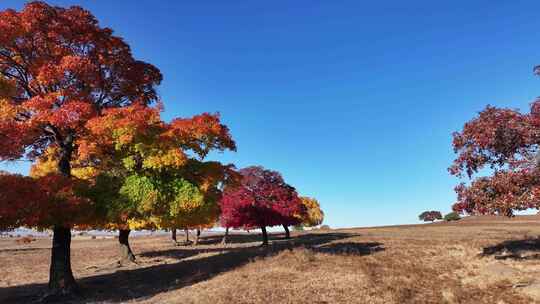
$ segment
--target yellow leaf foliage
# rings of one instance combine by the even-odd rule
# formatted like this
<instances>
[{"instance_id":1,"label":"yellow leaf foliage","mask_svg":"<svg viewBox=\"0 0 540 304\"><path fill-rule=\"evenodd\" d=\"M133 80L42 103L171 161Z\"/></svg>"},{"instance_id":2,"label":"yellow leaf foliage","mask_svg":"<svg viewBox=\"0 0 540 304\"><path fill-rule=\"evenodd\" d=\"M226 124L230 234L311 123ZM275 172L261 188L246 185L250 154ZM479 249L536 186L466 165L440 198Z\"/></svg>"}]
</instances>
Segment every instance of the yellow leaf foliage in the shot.
<instances>
[{"instance_id":1,"label":"yellow leaf foliage","mask_svg":"<svg viewBox=\"0 0 540 304\"><path fill-rule=\"evenodd\" d=\"M46 150L44 154L39 157L30 168L30 176L36 178L46 176L52 173L58 173L58 162L56 154L57 150L53 145ZM79 179L85 180L89 180L95 177L98 173L97 169L89 166L85 167L77 167L76 164L71 164L74 166L71 171L71 174L75 177Z\"/></svg>"},{"instance_id":2,"label":"yellow leaf foliage","mask_svg":"<svg viewBox=\"0 0 540 304\"><path fill-rule=\"evenodd\" d=\"M304 226L311 227L316 226L322 224L324 218L324 214L320 207L319 202L315 198L305 197L301 197L301 201L307 211L304 215L300 216L302 220L302 225Z\"/></svg>"}]
</instances>

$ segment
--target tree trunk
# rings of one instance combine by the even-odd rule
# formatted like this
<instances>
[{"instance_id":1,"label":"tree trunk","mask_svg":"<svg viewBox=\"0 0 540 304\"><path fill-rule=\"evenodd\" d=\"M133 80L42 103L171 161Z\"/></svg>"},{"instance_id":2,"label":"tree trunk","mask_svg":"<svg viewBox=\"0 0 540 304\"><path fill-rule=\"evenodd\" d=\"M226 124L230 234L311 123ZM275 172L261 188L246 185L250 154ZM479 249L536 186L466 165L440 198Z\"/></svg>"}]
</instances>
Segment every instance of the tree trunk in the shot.
<instances>
[{"instance_id":1,"label":"tree trunk","mask_svg":"<svg viewBox=\"0 0 540 304\"><path fill-rule=\"evenodd\" d=\"M228 243L227 242L227 240L229 233L229 227L226 227L225 233L224 235L221 243L224 244Z\"/></svg>"},{"instance_id":2,"label":"tree trunk","mask_svg":"<svg viewBox=\"0 0 540 304\"><path fill-rule=\"evenodd\" d=\"M196 229L196 237L194 243L194 245L198 245L198 244L200 237L201 231L200 229Z\"/></svg>"},{"instance_id":3,"label":"tree trunk","mask_svg":"<svg viewBox=\"0 0 540 304\"><path fill-rule=\"evenodd\" d=\"M184 230L185 232L186 241L185 239L186 245L189 244L190 240L189 239L189 230L187 229Z\"/></svg>"},{"instance_id":4,"label":"tree trunk","mask_svg":"<svg viewBox=\"0 0 540 304\"><path fill-rule=\"evenodd\" d=\"M48 287L49 293L48 297L52 297L72 295L78 293L79 289L72 272L70 257L71 233L71 229L62 225L55 225L53 228L53 241L51 253L51 260ZM69 134L63 139L60 134L56 134L56 140L60 148L59 150L58 171L63 175L67 177L71 177L71 168L70 163L73 150L73 135Z\"/></svg>"},{"instance_id":5,"label":"tree trunk","mask_svg":"<svg viewBox=\"0 0 540 304\"><path fill-rule=\"evenodd\" d=\"M73 149L73 135L68 135L65 139L61 140L60 138L57 139L58 145L60 146L59 155L58 165L58 170L63 176L71 177L71 166L70 162L72 157Z\"/></svg>"},{"instance_id":6,"label":"tree trunk","mask_svg":"<svg viewBox=\"0 0 540 304\"><path fill-rule=\"evenodd\" d=\"M53 230L53 240L51 257L50 274L48 286L51 294L51 296L62 296L72 294L78 292L78 286L74 278L71 267L70 259L70 255L71 233L70 228L59 226L55 226Z\"/></svg>"},{"instance_id":7,"label":"tree trunk","mask_svg":"<svg viewBox=\"0 0 540 304\"><path fill-rule=\"evenodd\" d=\"M268 244L268 236L267 231L265 226L261 226L262 235L263 241L262 245L265 246L269 245Z\"/></svg>"},{"instance_id":8,"label":"tree trunk","mask_svg":"<svg viewBox=\"0 0 540 304\"><path fill-rule=\"evenodd\" d=\"M290 233L289 229L287 225L283 225L283 227L285 231L285 239L290 239Z\"/></svg>"},{"instance_id":9,"label":"tree trunk","mask_svg":"<svg viewBox=\"0 0 540 304\"><path fill-rule=\"evenodd\" d=\"M171 238L174 244L177 245L178 245L177 238L177 229L175 228L174 227L171 231Z\"/></svg>"},{"instance_id":10,"label":"tree trunk","mask_svg":"<svg viewBox=\"0 0 540 304\"><path fill-rule=\"evenodd\" d=\"M130 229L120 229L119 232L119 236L118 241L119 239L120 257L120 262L121 264L125 262L135 262L135 257L130 247L129 240Z\"/></svg>"}]
</instances>

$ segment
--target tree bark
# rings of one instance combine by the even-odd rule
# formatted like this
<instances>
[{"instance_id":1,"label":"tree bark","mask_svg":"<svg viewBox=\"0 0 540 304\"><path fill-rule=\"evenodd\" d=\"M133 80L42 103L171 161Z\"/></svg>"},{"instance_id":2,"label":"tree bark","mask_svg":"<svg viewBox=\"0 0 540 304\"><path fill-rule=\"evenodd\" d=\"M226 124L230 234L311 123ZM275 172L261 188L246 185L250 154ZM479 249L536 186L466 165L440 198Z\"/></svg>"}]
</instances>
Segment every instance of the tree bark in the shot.
<instances>
[{"instance_id":1,"label":"tree bark","mask_svg":"<svg viewBox=\"0 0 540 304\"><path fill-rule=\"evenodd\" d=\"M262 245L265 246L269 245L268 244L268 236L267 231L265 226L261 226L262 235L263 241Z\"/></svg>"},{"instance_id":2,"label":"tree bark","mask_svg":"<svg viewBox=\"0 0 540 304\"><path fill-rule=\"evenodd\" d=\"M54 226L53 233L53 241L51 257L50 273L48 287L52 296L60 296L72 294L78 292L78 286L74 278L71 267L70 259L70 255L71 233L70 229L62 226Z\"/></svg>"},{"instance_id":3,"label":"tree bark","mask_svg":"<svg viewBox=\"0 0 540 304\"><path fill-rule=\"evenodd\" d=\"M118 241L119 239L120 258L120 262L121 264L125 262L135 262L135 257L130 247L129 240L130 229L120 229L119 232L119 236Z\"/></svg>"},{"instance_id":4,"label":"tree bark","mask_svg":"<svg viewBox=\"0 0 540 304\"><path fill-rule=\"evenodd\" d=\"M189 230L187 229L183 230L185 231L186 241L185 239L186 245L189 244L190 240L189 239Z\"/></svg>"},{"instance_id":5,"label":"tree bark","mask_svg":"<svg viewBox=\"0 0 540 304\"><path fill-rule=\"evenodd\" d=\"M194 243L194 245L198 245L198 244L200 237L201 231L200 229L196 229L196 237Z\"/></svg>"},{"instance_id":6,"label":"tree bark","mask_svg":"<svg viewBox=\"0 0 540 304\"><path fill-rule=\"evenodd\" d=\"M290 239L290 233L289 229L287 225L283 225L283 227L285 231L285 239Z\"/></svg>"},{"instance_id":7,"label":"tree bark","mask_svg":"<svg viewBox=\"0 0 540 304\"><path fill-rule=\"evenodd\" d=\"M53 228L53 241L51 253L51 260L48 287L49 291L48 297L64 296L77 294L79 290L78 286L74 278L71 267L70 255L71 235L71 229L62 225L55 225ZM73 150L73 134L68 134L64 139L54 128L54 134L59 147L58 171L63 175L67 177L71 177L71 167L70 163Z\"/></svg>"},{"instance_id":8,"label":"tree bark","mask_svg":"<svg viewBox=\"0 0 540 304\"><path fill-rule=\"evenodd\" d=\"M229 233L229 227L226 227L225 233L224 235L221 243L224 244L228 243L227 242L227 240Z\"/></svg>"}]
</instances>

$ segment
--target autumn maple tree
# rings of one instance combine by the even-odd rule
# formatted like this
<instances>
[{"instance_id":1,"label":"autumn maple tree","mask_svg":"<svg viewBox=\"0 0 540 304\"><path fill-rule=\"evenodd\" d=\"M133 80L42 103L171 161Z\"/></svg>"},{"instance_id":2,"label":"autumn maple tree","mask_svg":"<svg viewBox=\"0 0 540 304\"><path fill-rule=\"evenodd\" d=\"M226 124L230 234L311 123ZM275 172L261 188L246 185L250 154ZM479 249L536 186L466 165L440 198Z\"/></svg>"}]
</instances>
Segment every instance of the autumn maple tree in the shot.
<instances>
[{"instance_id":1,"label":"autumn maple tree","mask_svg":"<svg viewBox=\"0 0 540 304\"><path fill-rule=\"evenodd\" d=\"M472 179L470 183L461 183L455 188L459 198L452 208L456 211L477 214L494 214L511 216L516 211L532 208L540 209L540 159L539 155L540 133L540 100L536 100L530 105L530 109L526 114L514 109L488 106L473 119L465 124L462 131L454 133L453 146L457 156L452 165L449 169L450 173L459 177L467 176ZM540 68L536 67L535 74L539 72Z\"/></svg>"},{"instance_id":2,"label":"autumn maple tree","mask_svg":"<svg viewBox=\"0 0 540 304\"><path fill-rule=\"evenodd\" d=\"M238 184L224 189L223 197L220 202L221 212L221 226L228 228L242 228L246 229L257 228L262 229L263 244L268 245L268 237L266 227L279 225L283 225L286 229L288 225L297 225L300 221L298 215L303 213L303 207L296 191L295 188L286 183L282 177L278 172L265 169L259 166L253 166L239 170L241 178Z\"/></svg>"},{"instance_id":3,"label":"autumn maple tree","mask_svg":"<svg viewBox=\"0 0 540 304\"><path fill-rule=\"evenodd\" d=\"M168 123L161 120L160 113L162 106L150 107L135 104L124 108L107 110L104 115L91 121L91 131L94 136L89 144L82 144L86 149L79 155L81 161L95 164L95 171L122 180L113 204L109 204L110 198L103 200L97 196L96 201L101 201L108 211L106 218L119 229L125 243L129 258L133 259L127 239L130 229L143 228L164 228L171 229L180 228L205 227L215 222L219 213L217 202L220 192L217 187L226 179L229 166L216 162L206 162L202 160L212 151L237 150L227 127L221 123L219 115L205 113L189 118L177 118Z\"/></svg>"},{"instance_id":4,"label":"autumn maple tree","mask_svg":"<svg viewBox=\"0 0 540 304\"><path fill-rule=\"evenodd\" d=\"M155 87L163 79L158 69L151 65L133 58L129 46L120 38L113 35L111 29L101 27L91 13L79 7L62 8L50 6L42 2L30 2L19 12L9 9L0 12L0 85L3 94L0 103L0 160L28 159L33 161L50 148L54 150L59 176L69 184L72 179L71 163L82 147L91 147L94 143L89 139L90 131L88 122L115 108L120 108L135 103L146 105L157 99ZM63 216L52 220L53 240L49 287L52 293L70 293L77 288L70 266L70 227L79 220L63 211L77 205L68 203L79 200L75 197L66 204L54 204L44 208L41 217ZM62 192L66 188L49 190Z\"/></svg>"}]
</instances>

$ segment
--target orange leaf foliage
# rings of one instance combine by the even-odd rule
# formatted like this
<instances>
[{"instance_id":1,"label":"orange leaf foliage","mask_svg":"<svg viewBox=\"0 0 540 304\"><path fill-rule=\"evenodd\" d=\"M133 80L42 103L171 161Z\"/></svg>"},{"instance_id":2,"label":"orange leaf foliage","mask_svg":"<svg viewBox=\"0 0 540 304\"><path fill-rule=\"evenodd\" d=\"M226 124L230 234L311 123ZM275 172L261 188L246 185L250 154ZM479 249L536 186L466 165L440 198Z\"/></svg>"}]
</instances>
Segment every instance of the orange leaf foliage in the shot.
<instances>
[{"instance_id":1,"label":"orange leaf foliage","mask_svg":"<svg viewBox=\"0 0 540 304\"><path fill-rule=\"evenodd\" d=\"M100 115L104 109L124 106L132 103L136 100L146 104L158 98L154 88L161 80L161 74L154 66L134 59L128 45L120 38L112 35L112 30L100 27L94 16L89 12L77 6L66 8L50 6L43 2L29 2L20 12L9 9L0 12L0 101L0 113L0 138L3 144L0 150L0 159L15 159L27 156L31 158L39 155L52 143L59 143L69 135L80 139L86 136L85 126L87 121Z\"/></svg>"},{"instance_id":2,"label":"orange leaf foliage","mask_svg":"<svg viewBox=\"0 0 540 304\"><path fill-rule=\"evenodd\" d=\"M178 169L185 165L189 157L187 153L192 150L202 159L212 150L222 151L226 149L236 150L236 147L227 127L220 122L219 115L206 113L189 118L177 119L168 124L160 119L161 103L156 107L150 107L137 103L126 107L103 110L103 115L89 120L85 126L91 135L78 141L78 156L83 160L91 161L98 159L103 168L110 167L122 163L130 170L174 168Z\"/></svg>"}]
</instances>

